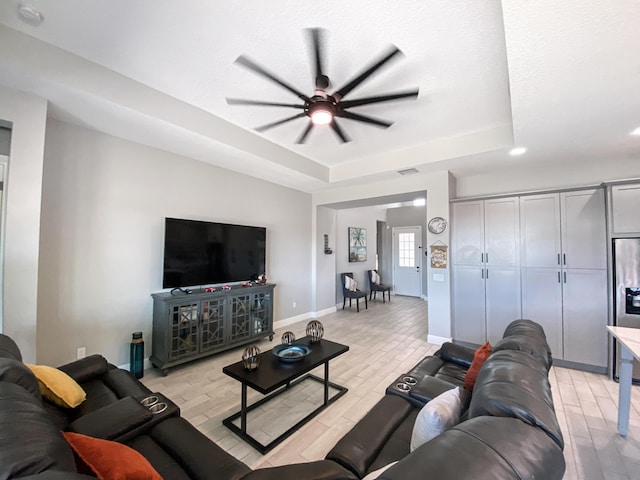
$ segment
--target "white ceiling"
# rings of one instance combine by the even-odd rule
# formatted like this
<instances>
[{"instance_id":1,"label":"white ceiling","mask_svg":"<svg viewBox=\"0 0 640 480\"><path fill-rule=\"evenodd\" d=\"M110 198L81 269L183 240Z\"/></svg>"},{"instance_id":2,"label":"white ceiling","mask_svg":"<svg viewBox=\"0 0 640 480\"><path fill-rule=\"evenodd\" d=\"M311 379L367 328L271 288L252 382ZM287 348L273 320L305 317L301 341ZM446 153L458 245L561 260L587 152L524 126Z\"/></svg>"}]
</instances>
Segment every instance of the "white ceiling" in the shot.
<instances>
[{"instance_id":1,"label":"white ceiling","mask_svg":"<svg viewBox=\"0 0 640 480\"><path fill-rule=\"evenodd\" d=\"M613 161L640 158L640 137L628 136L640 123L640 1L630 0L603 3L597 0L503 0L412 0L403 2L327 0L309 8L298 0L215 2L203 0L107 0L31 0L26 2L41 12L45 20L37 28L18 19L18 0L3 0L0 8L0 84L39 94L51 100L50 116L309 192L344 184L397 178L397 170L414 167L422 173L447 167L458 177L521 165L543 167L554 162ZM259 134L252 128L299 112L293 109L226 105L225 96L298 103L294 95L232 62L243 53L309 95L313 93L309 50L302 30L309 27L323 27L327 34L327 71L336 89L394 44L406 54L352 92L348 99L420 87L419 98L358 108L353 110L396 122L387 130L343 119L341 126L353 141L342 145L329 128L315 127L305 145L294 144L307 122L303 118ZM513 145L526 145L528 153L514 160L506 154Z\"/></svg>"}]
</instances>

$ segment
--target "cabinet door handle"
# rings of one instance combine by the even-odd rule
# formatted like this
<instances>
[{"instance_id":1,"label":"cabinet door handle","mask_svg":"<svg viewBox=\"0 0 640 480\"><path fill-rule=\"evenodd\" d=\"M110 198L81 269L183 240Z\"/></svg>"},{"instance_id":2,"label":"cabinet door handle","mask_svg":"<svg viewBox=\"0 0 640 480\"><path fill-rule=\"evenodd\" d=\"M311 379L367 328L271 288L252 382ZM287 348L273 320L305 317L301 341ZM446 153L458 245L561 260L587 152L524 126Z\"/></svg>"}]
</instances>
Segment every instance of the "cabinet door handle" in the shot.
<instances>
[{"instance_id":1,"label":"cabinet door handle","mask_svg":"<svg viewBox=\"0 0 640 480\"><path fill-rule=\"evenodd\" d=\"M561 275L559 271L557 272L558 278L558 283L561 283Z\"/></svg>"},{"instance_id":2,"label":"cabinet door handle","mask_svg":"<svg viewBox=\"0 0 640 480\"><path fill-rule=\"evenodd\" d=\"M566 254L563 254L563 264L566 265Z\"/></svg>"},{"instance_id":3,"label":"cabinet door handle","mask_svg":"<svg viewBox=\"0 0 640 480\"><path fill-rule=\"evenodd\" d=\"M489 259L488 254L489 253L485 253L485 260L487 264L489 262L488 257Z\"/></svg>"},{"instance_id":4,"label":"cabinet door handle","mask_svg":"<svg viewBox=\"0 0 640 480\"><path fill-rule=\"evenodd\" d=\"M484 268L482 268L481 271L481 278L484 279Z\"/></svg>"},{"instance_id":5,"label":"cabinet door handle","mask_svg":"<svg viewBox=\"0 0 640 480\"><path fill-rule=\"evenodd\" d=\"M489 270L487 267L486 272L486 279L489 279Z\"/></svg>"},{"instance_id":6,"label":"cabinet door handle","mask_svg":"<svg viewBox=\"0 0 640 480\"><path fill-rule=\"evenodd\" d=\"M567 281L567 276L566 272L563 272L564 282L566 285Z\"/></svg>"},{"instance_id":7,"label":"cabinet door handle","mask_svg":"<svg viewBox=\"0 0 640 480\"><path fill-rule=\"evenodd\" d=\"M559 265L561 264L560 259L560 253L558 253L557 256L557 264Z\"/></svg>"},{"instance_id":8,"label":"cabinet door handle","mask_svg":"<svg viewBox=\"0 0 640 480\"><path fill-rule=\"evenodd\" d=\"M484 263L484 255L485 254L481 253L481 263Z\"/></svg>"}]
</instances>

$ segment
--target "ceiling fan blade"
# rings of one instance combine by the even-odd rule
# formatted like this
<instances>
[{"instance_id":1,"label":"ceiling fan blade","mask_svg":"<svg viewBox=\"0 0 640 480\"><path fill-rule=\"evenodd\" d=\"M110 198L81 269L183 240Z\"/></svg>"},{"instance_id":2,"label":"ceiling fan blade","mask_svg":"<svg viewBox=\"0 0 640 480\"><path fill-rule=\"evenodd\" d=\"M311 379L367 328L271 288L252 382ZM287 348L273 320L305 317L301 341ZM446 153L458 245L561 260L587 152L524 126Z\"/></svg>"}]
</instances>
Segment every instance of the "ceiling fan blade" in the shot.
<instances>
[{"instance_id":1,"label":"ceiling fan blade","mask_svg":"<svg viewBox=\"0 0 640 480\"><path fill-rule=\"evenodd\" d=\"M226 100L229 105L242 105L265 106L284 107L288 107L300 109L304 109L304 105L269 102L255 100L231 98L227 97Z\"/></svg>"},{"instance_id":2,"label":"ceiling fan blade","mask_svg":"<svg viewBox=\"0 0 640 480\"><path fill-rule=\"evenodd\" d=\"M255 128L256 131L262 132L269 129L280 125L296 119L301 118L306 116L306 112L305 114L304 112L299 114L291 116L281 120L274 122Z\"/></svg>"},{"instance_id":3,"label":"ceiling fan blade","mask_svg":"<svg viewBox=\"0 0 640 480\"><path fill-rule=\"evenodd\" d=\"M314 81L316 88L324 90L329 87L329 78L324 73L323 65L324 51L324 29L312 28L307 30L311 43L314 55Z\"/></svg>"},{"instance_id":4,"label":"ceiling fan blade","mask_svg":"<svg viewBox=\"0 0 640 480\"><path fill-rule=\"evenodd\" d=\"M347 111L341 111L335 113L336 116L366 123L374 125L381 127L386 128L390 127L394 122L388 122L371 117Z\"/></svg>"},{"instance_id":5,"label":"ceiling fan blade","mask_svg":"<svg viewBox=\"0 0 640 480\"><path fill-rule=\"evenodd\" d=\"M407 98L413 98L417 97L419 93L419 89L414 89L414 90L392 94L378 96L368 97L358 99L342 101L338 103L342 108L346 108L359 106L364 105L384 102Z\"/></svg>"},{"instance_id":6,"label":"ceiling fan blade","mask_svg":"<svg viewBox=\"0 0 640 480\"><path fill-rule=\"evenodd\" d=\"M299 144L303 144L306 140L307 137L314 126L313 122L309 121L309 122L306 128L297 140L296 143Z\"/></svg>"},{"instance_id":7,"label":"ceiling fan blade","mask_svg":"<svg viewBox=\"0 0 640 480\"><path fill-rule=\"evenodd\" d=\"M244 55L242 55L237 58L235 62L272 81L294 94L306 102L310 101L310 98L290 85L254 62Z\"/></svg>"},{"instance_id":8,"label":"ceiling fan blade","mask_svg":"<svg viewBox=\"0 0 640 480\"><path fill-rule=\"evenodd\" d=\"M338 100L343 98L355 88L394 57L397 55L403 53L396 47L394 45L392 49L360 74L334 93L333 96L337 98Z\"/></svg>"},{"instance_id":9,"label":"ceiling fan blade","mask_svg":"<svg viewBox=\"0 0 640 480\"><path fill-rule=\"evenodd\" d=\"M341 140L345 143L350 141L350 139L343 131L338 124L335 118L334 118L330 124L335 133L338 135Z\"/></svg>"}]
</instances>

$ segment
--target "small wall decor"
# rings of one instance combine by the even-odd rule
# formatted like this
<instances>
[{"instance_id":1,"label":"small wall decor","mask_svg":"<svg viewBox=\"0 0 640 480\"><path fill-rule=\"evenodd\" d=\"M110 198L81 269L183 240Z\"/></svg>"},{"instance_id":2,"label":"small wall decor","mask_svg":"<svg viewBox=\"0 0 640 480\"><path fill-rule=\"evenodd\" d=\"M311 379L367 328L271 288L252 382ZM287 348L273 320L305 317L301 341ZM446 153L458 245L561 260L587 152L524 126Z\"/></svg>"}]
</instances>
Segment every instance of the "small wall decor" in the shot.
<instances>
[{"instance_id":1,"label":"small wall decor","mask_svg":"<svg viewBox=\"0 0 640 480\"><path fill-rule=\"evenodd\" d=\"M349 245L349 262L363 262L367 260L366 241L366 229L364 228L348 227Z\"/></svg>"},{"instance_id":2,"label":"small wall decor","mask_svg":"<svg viewBox=\"0 0 640 480\"><path fill-rule=\"evenodd\" d=\"M441 242L442 241L438 241L430 246L431 268L447 268L447 256L448 246Z\"/></svg>"},{"instance_id":3,"label":"small wall decor","mask_svg":"<svg viewBox=\"0 0 640 480\"><path fill-rule=\"evenodd\" d=\"M242 355L242 361L245 369L251 371L257 369L259 365L260 361L260 350L257 346L253 345L245 349Z\"/></svg>"},{"instance_id":4,"label":"small wall decor","mask_svg":"<svg viewBox=\"0 0 640 480\"><path fill-rule=\"evenodd\" d=\"M324 328L321 322L316 320L312 320L307 324L306 329L306 334L309 338L312 343L316 343L322 339L324 332Z\"/></svg>"},{"instance_id":5,"label":"small wall decor","mask_svg":"<svg viewBox=\"0 0 640 480\"><path fill-rule=\"evenodd\" d=\"M324 234L324 253L329 255L333 253L331 248L329 246L329 238L327 234Z\"/></svg>"}]
</instances>

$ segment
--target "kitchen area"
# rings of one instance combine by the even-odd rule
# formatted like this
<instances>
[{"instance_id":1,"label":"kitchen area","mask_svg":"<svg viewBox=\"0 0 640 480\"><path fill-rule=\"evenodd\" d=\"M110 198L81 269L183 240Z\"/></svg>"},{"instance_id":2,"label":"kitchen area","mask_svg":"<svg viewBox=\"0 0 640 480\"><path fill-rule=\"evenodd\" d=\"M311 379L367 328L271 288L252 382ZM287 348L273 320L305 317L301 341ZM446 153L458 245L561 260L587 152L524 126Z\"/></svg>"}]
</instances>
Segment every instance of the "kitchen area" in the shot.
<instances>
[{"instance_id":1,"label":"kitchen area","mask_svg":"<svg viewBox=\"0 0 640 480\"><path fill-rule=\"evenodd\" d=\"M611 299L610 303L611 325L621 327L640 328L640 180L635 180L607 183L608 225L608 233L610 249L610 270ZM616 340L611 340L610 347L611 358L610 373L616 381L619 376L619 365L620 349ZM632 374L633 384L640 384L640 362L634 359Z\"/></svg>"}]
</instances>

